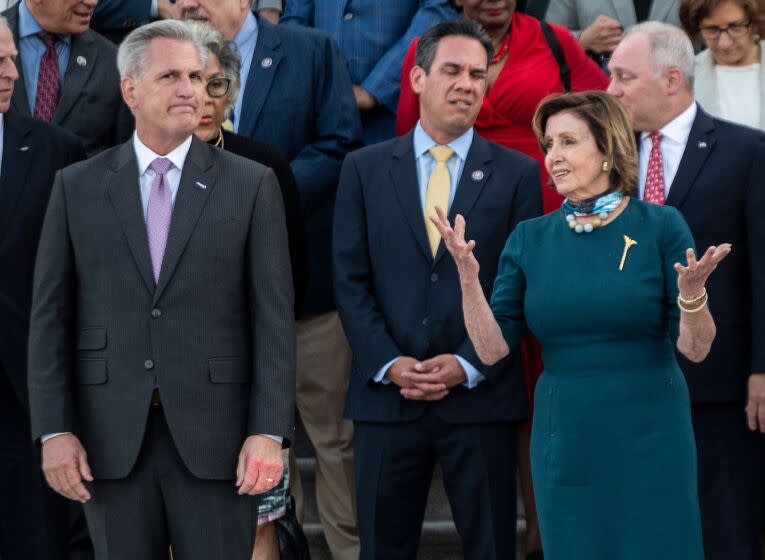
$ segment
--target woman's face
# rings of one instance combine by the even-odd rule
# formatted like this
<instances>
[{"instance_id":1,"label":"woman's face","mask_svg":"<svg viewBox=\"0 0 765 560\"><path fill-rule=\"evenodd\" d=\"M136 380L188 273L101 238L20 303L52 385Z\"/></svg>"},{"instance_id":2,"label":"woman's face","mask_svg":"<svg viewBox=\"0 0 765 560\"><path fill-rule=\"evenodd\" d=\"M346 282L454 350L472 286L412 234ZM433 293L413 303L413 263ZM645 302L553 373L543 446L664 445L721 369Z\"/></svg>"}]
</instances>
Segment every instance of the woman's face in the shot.
<instances>
[{"instance_id":1,"label":"woman's face","mask_svg":"<svg viewBox=\"0 0 765 560\"><path fill-rule=\"evenodd\" d=\"M736 1L732 0L719 5L713 9L708 16L700 21L700 26L702 37L709 48L716 64L731 66L740 66L755 63L758 59L758 51L752 24L744 9Z\"/></svg>"},{"instance_id":2,"label":"woman's face","mask_svg":"<svg viewBox=\"0 0 765 560\"><path fill-rule=\"evenodd\" d=\"M220 127L224 120L224 112L227 99L226 95L219 97L211 97L205 88L204 95L204 102L202 116L199 124L195 130L195 134L202 140L206 142L218 136ZM205 75L205 81L224 76L220 62L217 56L210 54Z\"/></svg>"},{"instance_id":3,"label":"woman's face","mask_svg":"<svg viewBox=\"0 0 765 560\"><path fill-rule=\"evenodd\" d=\"M489 30L493 28L504 27L507 25L515 9L516 4L516 0L455 0L456 5L462 8L464 17L480 24L484 29Z\"/></svg>"},{"instance_id":4,"label":"woman's face","mask_svg":"<svg viewBox=\"0 0 765 560\"><path fill-rule=\"evenodd\" d=\"M545 157L545 166L559 193L572 200L584 200L604 192L608 189L609 175L601 169L606 156L600 152L586 122L568 111L552 115L547 122L543 142L547 151Z\"/></svg>"}]
</instances>

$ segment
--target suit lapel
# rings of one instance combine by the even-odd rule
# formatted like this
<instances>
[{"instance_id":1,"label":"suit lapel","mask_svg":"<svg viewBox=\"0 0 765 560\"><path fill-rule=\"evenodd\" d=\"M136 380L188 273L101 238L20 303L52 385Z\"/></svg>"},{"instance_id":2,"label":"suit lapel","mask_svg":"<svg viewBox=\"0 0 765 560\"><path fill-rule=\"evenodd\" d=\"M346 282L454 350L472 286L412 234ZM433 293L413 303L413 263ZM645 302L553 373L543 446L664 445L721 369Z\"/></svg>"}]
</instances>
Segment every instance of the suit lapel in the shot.
<instances>
[{"instance_id":1,"label":"suit lapel","mask_svg":"<svg viewBox=\"0 0 765 560\"><path fill-rule=\"evenodd\" d=\"M637 23L637 19L633 0L610 0L613 6L615 15L618 14L618 18L622 25L625 29Z\"/></svg>"},{"instance_id":2,"label":"suit lapel","mask_svg":"<svg viewBox=\"0 0 765 560\"><path fill-rule=\"evenodd\" d=\"M667 16L672 9L676 14L679 9L676 0L665 1L653 0L649 12L649 20L654 21L667 21Z\"/></svg>"},{"instance_id":3,"label":"suit lapel","mask_svg":"<svg viewBox=\"0 0 765 560\"><path fill-rule=\"evenodd\" d=\"M491 174L490 162L491 158L488 143L476 133L471 144L453 201L448 214L449 221L453 224L457 214L461 214L468 222L468 216L483 189ZM440 241L434 261L436 264L446 251L444 243Z\"/></svg>"},{"instance_id":4,"label":"suit lapel","mask_svg":"<svg viewBox=\"0 0 765 560\"><path fill-rule=\"evenodd\" d=\"M251 137L277 71L284 54L278 34L271 25L258 18L258 37L243 94L244 98L242 105L238 133L247 137Z\"/></svg>"},{"instance_id":5,"label":"suit lapel","mask_svg":"<svg viewBox=\"0 0 765 560\"><path fill-rule=\"evenodd\" d=\"M10 112L5 114L4 119L2 165L0 171L0 198L4 201L0 207L0 234L4 238L10 230L17 206L27 183L28 174L36 149L29 138L30 124Z\"/></svg>"},{"instance_id":6,"label":"suit lapel","mask_svg":"<svg viewBox=\"0 0 765 560\"><path fill-rule=\"evenodd\" d=\"M72 35L71 40L71 49L65 78L62 89L62 95L53 118L53 122L60 125L70 112L81 96L84 88L94 69L98 54L94 44L93 33L89 31L82 35Z\"/></svg>"},{"instance_id":7,"label":"suit lapel","mask_svg":"<svg viewBox=\"0 0 765 560\"><path fill-rule=\"evenodd\" d=\"M23 70L20 53L16 61L16 65L19 76L15 84L10 109L22 116L31 117L28 96L25 85ZM13 37L17 50L20 50L19 25L19 7L17 3L8 18L8 22L13 34Z\"/></svg>"},{"instance_id":8,"label":"suit lapel","mask_svg":"<svg viewBox=\"0 0 765 560\"><path fill-rule=\"evenodd\" d=\"M187 245L196 224L214 186L215 178L212 172L212 163L209 152L212 148L193 137L191 146L185 162L175 202L163 260L159 278L154 296L154 303L158 301L169 282Z\"/></svg>"},{"instance_id":9,"label":"suit lapel","mask_svg":"<svg viewBox=\"0 0 765 560\"><path fill-rule=\"evenodd\" d=\"M107 185L107 193L116 213L139 271L150 293L155 291L145 220L142 206L137 162L132 139L119 147L115 153L113 161L104 179Z\"/></svg>"},{"instance_id":10,"label":"suit lapel","mask_svg":"<svg viewBox=\"0 0 765 560\"><path fill-rule=\"evenodd\" d=\"M395 192L403 213L419 247L428 262L433 260L427 236L418 185L417 166L415 158L413 143L413 133L411 132L397 140L393 148L390 172Z\"/></svg>"},{"instance_id":11,"label":"suit lapel","mask_svg":"<svg viewBox=\"0 0 765 560\"><path fill-rule=\"evenodd\" d=\"M699 106L692 126L685 149L676 174L670 188L666 203L679 208L684 200L708 157L713 150L716 139L714 134L715 128L713 121Z\"/></svg>"}]
</instances>

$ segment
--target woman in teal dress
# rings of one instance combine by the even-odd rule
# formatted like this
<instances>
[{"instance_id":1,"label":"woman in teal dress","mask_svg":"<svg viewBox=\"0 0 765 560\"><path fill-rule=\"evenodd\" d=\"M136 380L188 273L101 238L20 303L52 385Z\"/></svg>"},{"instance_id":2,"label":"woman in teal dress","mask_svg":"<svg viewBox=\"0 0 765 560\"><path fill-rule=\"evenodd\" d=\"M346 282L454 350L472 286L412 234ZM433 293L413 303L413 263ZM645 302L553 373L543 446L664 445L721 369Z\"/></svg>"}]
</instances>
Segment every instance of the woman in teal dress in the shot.
<instances>
[{"instance_id":1,"label":"woman in teal dress","mask_svg":"<svg viewBox=\"0 0 765 560\"><path fill-rule=\"evenodd\" d=\"M517 347L526 324L541 343L546 369L536 387L532 437L532 475L546 560L699 560L703 558L694 444L687 387L675 358L675 348L692 361L703 361L715 336L714 323L706 305L705 279L730 250L729 244L709 248L697 262L690 232L678 210L629 198L637 179L636 147L628 116L617 100L599 91L549 97L538 108L534 121L548 170L557 190L567 198L560 211L519 224L506 243L489 305L478 281L479 264L473 256L468 224L458 215L453 228L441 211L435 221L460 272L466 328L482 362L493 364Z\"/></svg>"}]
</instances>

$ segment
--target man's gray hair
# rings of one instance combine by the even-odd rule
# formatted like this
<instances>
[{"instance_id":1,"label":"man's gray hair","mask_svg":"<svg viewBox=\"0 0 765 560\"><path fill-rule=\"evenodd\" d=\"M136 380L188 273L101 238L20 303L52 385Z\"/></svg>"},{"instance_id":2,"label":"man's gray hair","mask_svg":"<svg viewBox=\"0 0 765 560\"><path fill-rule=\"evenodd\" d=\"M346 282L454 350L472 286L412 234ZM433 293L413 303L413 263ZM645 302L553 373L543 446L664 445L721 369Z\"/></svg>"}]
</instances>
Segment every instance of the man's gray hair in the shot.
<instances>
[{"instance_id":1,"label":"man's gray hair","mask_svg":"<svg viewBox=\"0 0 765 560\"><path fill-rule=\"evenodd\" d=\"M9 29L10 29L9 23L8 22L6 18L2 16L0 16L0 26L3 26Z\"/></svg>"},{"instance_id":2,"label":"man's gray hair","mask_svg":"<svg viewBox=\"0 0 765 560\"><path fill-rule=\"evenodd\" d=\"M118 49L117 62L118 68L121 78L129 76L135 79L139 79L148 63L148 48L151 41L155 39L162 38L190 42L197 48L202 64L206 67L207 59L207 52L203 45L198 42L192 28L185 22L174 20L160 20L140 27L131 32L123 41Z\"/></svg>"},{"instance_id":3,"label":"man's gray hair","mask_svg":"<svg viewBox=\"0 0 765 560\"><path fill-rule=\"evenodd\" d=\"M687 87L693 93L694 81L694 71L695 55L691 41L685 32L678 27L667 23L655 21L647 21L630 27L626 30L624 38L636 34L645 34L649 40L649 50L648 55L652 66L658 75L671 68L678 69L682 74Z\"/></svg>"},{"instance_id":4,"label":"man's gray hair","mask_svg":"<svg viewBox=\"0 0 765 560\"><path fill-rule=\"evenodd\" d=\"M188 22L194 31L198 43L204 46L210 55L217 56L224 76L230 79L230 85L226 96L225 117L229 116L236 102L241 85L240 72L241 63L238 49L234 41L229 41L218 31L207 23L197 21Z\"/></svg>"}]
</instances>

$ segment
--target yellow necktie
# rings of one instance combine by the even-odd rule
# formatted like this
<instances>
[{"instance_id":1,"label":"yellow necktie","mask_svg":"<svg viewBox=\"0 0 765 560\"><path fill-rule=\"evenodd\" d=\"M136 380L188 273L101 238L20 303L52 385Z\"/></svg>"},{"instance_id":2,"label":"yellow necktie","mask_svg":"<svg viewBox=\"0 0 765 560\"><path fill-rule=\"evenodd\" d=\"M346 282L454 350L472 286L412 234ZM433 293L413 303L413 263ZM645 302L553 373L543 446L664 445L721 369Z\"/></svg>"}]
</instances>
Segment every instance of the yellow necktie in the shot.
<instances>
[{"instance_id":1,"label":"yellow necktie","mask_svg":"<svg viewBox=\"0 0 765 560\"><path fill-rule=\"evenodd\" d=\"M435 225L430 221L429 216L436 215L435 206L439 207L447 214L450 189L450 175L446 163L453 154L453 150L447 146L435 146L429 149L431 156L436 160L436 165L428 181L425 198L425 221L428 238L433 257L435 257L441 237Z\"/></svg>"}]
</instances>

